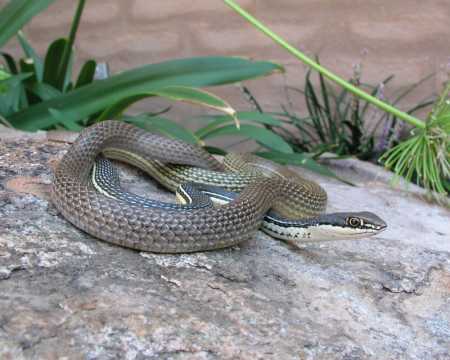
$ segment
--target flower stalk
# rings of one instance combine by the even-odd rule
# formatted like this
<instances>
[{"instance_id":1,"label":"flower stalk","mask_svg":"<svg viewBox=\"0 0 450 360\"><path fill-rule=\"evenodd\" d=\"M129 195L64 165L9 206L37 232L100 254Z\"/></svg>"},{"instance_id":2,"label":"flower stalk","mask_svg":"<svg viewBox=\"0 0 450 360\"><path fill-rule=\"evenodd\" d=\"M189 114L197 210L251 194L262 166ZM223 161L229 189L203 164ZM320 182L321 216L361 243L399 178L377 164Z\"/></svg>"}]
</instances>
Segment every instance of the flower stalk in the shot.
<instances>
[{"instance_id":1,"label":"flower stalk","mask_svg":"<svg viewBox=\"0 0 450 360\"><path fill-rule=\"evenodd\" d=\"M251 15L243 9L232 0L222 0L231 8L255 27L281 46L305 64L322 74L323 76L336 83L350 92L379 108L392 114L413 126L422 129L426 128L425 122L400 110L381 100L374 97L343 79L322 66L298 50Z\"/></svg>"}]
</instances>

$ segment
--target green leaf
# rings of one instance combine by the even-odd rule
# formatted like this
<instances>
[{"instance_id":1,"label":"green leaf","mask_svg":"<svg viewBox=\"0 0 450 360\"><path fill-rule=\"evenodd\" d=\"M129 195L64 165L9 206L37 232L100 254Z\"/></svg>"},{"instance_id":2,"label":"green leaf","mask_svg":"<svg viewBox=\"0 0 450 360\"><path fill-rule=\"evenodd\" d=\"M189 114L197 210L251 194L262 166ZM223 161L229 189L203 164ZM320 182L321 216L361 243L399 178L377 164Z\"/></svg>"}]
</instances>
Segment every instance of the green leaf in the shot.
<instances>
[{"instance_id":1,"label":"green leaf","mask_svg":"<svg viewBox=\"0 0 450 360\"><path fill-rule=\"evenodd\" d=\"M234 117L236 111L226 102L213 94L203 90L197 89L192 87L182 86L170 86L162 88L156 91L152 91L153 95L164 97L174 100L183 101L201 105L209 107L214 109L220 111L224 112Z\"/></svg>"},{"instance_id":2,"label":"green leaf","mask_svg":"<svg viewBox=\"0 0 450 360\"><path fill-rule=\"evenodd\" d=\"M242 111L242 112L235 113L239 120L252 122L259 123L267 125L276 126L282 126L283 124L282 122L274 117L267 113L253 112L246 112Z\"/></svg>"},{"instance_id":3,"label":"green leaf","mask_svg":"<svg viewBox=\"0 0 450 360\"><path fill-rule=\"evenodd\" d=\"M8 119L15 127L25 130L33 131L50 127L55 124L55 119L48 113L48 108L56 108L64 112L76 113L78 121L106 108L125 98L144 93L149 93L160 90L169 86L188 86L192 87L221 85L269 74L275 71L281 71L282 67L274 63L258 61L252 61L241 58L225 57L201 57L197 58L179 59L156 64L151 64L115 75L103 80L99 80L65 94L57 99L48 100L13 115Z\"/></svg>"},{"instance_id":4,"label":"green leaf","mask_svg":"<svg viewBox=\"0 0 450 360\"><path fill-rule=\"evenodd\" d=\"M61 82L58 76L59 76L58 71L60 62L67 44L67 39L61 38L51 43L48 49L45 57L44 70L43 81L48 84L60 90L62 90Z\"/></svg>"},{"instance_id":5,"label":"green leaf","mask_svg":"<svg viewBox=\"0 0 450 360\"><path fill-rule=\"evenodd\" d=\"M273 126L281 126L284 124L282 122L266 113L252 112L237 112L235 116L241 122L251 122L263 124ZM232 117L228 115L208 115L202 116L197 118L201 120L206 120L210 121L210 123L196 131L196 135L200 137L204 137L210 132L217 128L226 124L232 124L234 121Z\"/></svg>"},{"instance_id":6,"label":"green leaf","mask_svg":"<svg viewBox=\"0 0 450 360\"><path fill-rule=\"evenodd\" d=\"M144 94L139 94L122 100L103 111L101 115L96 120L96 122L114 118L122 114L125 109L134 103L144 98L157 96L170 98L168 99L187 102L205 106L229 113L234 114L234 109L224 101L211 93L199 89L187 87L171 86L160 90Z\"/></svg>"},{"instance_id":7,"label":"green leaf","mask_svg":"<svg viewBox=\"0 0 450 360\"><path fill-rule=\"evenodd\" d=\"M32 75L24 81L25 88L22 90L24 99L23 102L23 107L27 107L40 102L40 99L36 96L32 92L28 91L28 86L29 87L36 83L36 70L33 63L32 59L28 58L24 58L19 60L20 72L23 73L29 73Z\"/></svg>"},{"instance_id":8,"label":"green leaf","mask_svg":"<svg viewBox=\"0 0 450 360\"><path fill-rule=\"evenodd\" d=\"M83 127L79 125L71 114L65 114L58 110L57 109L49 108L49 113L54 117L57 122L57 123L62 125L68 130L77 132L82 130L84 128Z\"/></svg>"},{"instance_id":9,"label":"green leaf","mask_svg":"<svg viewBox=\"0 0 450 360\"><path fill-rule=\"evenodd\" d=\"M97 64L96 61L92 60L87 60L89 61L86 61L81 69L76 83L75 88L78 88L89 84L93 82Z\"/></svg>"},{"instance_id":10,"label":"green leaf","mask_svg":"<svg viewBox=\"0 0 450 360\"><path fill-rule=\"evenodd\" d=\"M32 74L30 73L22 73L17 75L13 75L5 76L9 74L2 75L2 79L0 79L0 87L4 88L17 86L19 84L24 80L32 76Z\"/></svg>"},{"instance_id":11,"label":"green leaf","mask_svg":"<svg viewBox=\"0 0 450 360\"><path fill-rule=\"evenodd\" d=\"M16 111L20 110L20 104L21 98L24 92L24 87L20 85L22 85L23 81L32 76L32 73L24 73L16 75L10 75L6 78L0 79L0 114L3 116L7 116Z\"/></svg>"},{"instance_id":12,"label":"green leaf","mask_svg":"<svg viewBox=\"0 0 450 360\"><path fill-rule=\"evenodd\" d=\"M78 0L78 4L73 18L69 35L59 62L58 66L56 70L56 76L57 82L56 87L62 90L67 88L70 82L73 65L73 47L81 18L85 4L85 0Z\"/></svg>"},{"instance_id":13,"label":"green leaf","mask_svg":"<svg viewBox=\"0 0 450 360\"><path fill-rule=\"evenodd\" d=\"M240 128L236 128L236 126L232 125L226 125L222 127L217 128L210 132L205 136L201 139L206 139L221 136L230 135L239 136L243 136L254 140L266 147L273 150L284 153L293 153L293 151L289 144L284 141L280 136L271 131L264 128L253 125L243 124Z\"/></svg>"},{"instance_id":14,"label":"green leaf","mask_svg":"<svg viewBox=\"0 0 450 360\"><path fill-rule=\"evenodd\" d=\"M62 92L55 88L50 85L43 83L35 83L27 89L31 90L35 95L39 96L42 100L48 100L62 95Z\"/></svg>"},{"instance_id":15,"label":"green leaf","mask_svg":"<svg viewBox=\"0 0 450 360\"><path fill-rule=\"evenodd\" d=\"M0 10L0 47L2 46L24 26L33 16L47 8L54 0L12 0Z\"/></svg>"},{"instance_id":16,"label":"green leaf","mask_svg":"<svg viewBox=\"0 0 450 360\"><path fill-rule=\"evenodd\" d=\"M1 56L4 58L9 70L12 74L17 74L18 72L17 66L15 61L13 57L9 54L5 52L0 52Z\"/></svg>"},{"instance_id":17,"label":"green leaf","mask_svg":"<svg viewBox=\"0 0 450 360\"><path fill-rule=\"evenodd\" d=\"M149 97L155 96L151 94L140 94L138 95L132 96L121 100L109 107L103 111L101 113L95 120L95 122L99 122L110 119L114 119L118 117L130 106L136 102Z\"/></svg>"},{"instance_id":18,"label":"green leaf","mask_svg":"<svg viewBox=\"0 0 450 360\"><path fill-rule=\"evenodd\" d=\"M255 154L267 159L286 165L295 165L300 166L324 176L331 177L337 179L346 183L350 185L355 185L350 182L337 176L337 175L325 166L320 164L314 160L309 156L307 154L297 153L288 154L276 152L259 152Z\"/></svg>"},{"instance_id":19,"label":"green leaf","mask_svg":"<svg viewBox=\"0 0 450 360\"><path fill-rule=\"evenodd\" d=\"M233 122L229 116L218 116L220 117L212 116L202 116L201 119L209 119L210 123L207 125L197 130L195 133L199 138L203 138L207 137L209 133L222 126L230 124L233 124Z\"/></svg>"},{"instance_id":20,"label":"green leaf","mask_svg":"<svg viewBox=\"0 0 450 360\"><path fill-rule=\"evenodd\" d=\"M69 64L65 67L64 68L64 72L62 72L58 73L62 75L60 79L58 74L58 77L62 84L62 90L64 93L69 91L73 88L72 79L72 75L74 59L73 53L74 52L70 51Z\"/></svg>"},{"instance_id":21,"label":"green leaf","mask_svg":"<svg viewBox=\"0 0 450 360\"><path fill-rule=\"evenodd\" d=\"M163 135L173 138L179 139L192 144L203 144L202 140L195 136L195 134L175 122L163 117L151 117L143 115L136 116L126 116L122 117L125 121L152 132L157 132Z\"/></svg>"},{"instance_id":22,"label":"green leaf","mask_svg":"<svg viewBox=\"0 0 450 360\"><path fill-rule=\"evenodd\" d=\"M21 31L19 31L17 35L20 43L25 54L28 58L32 60L35 72L36 78L38 82L42 82L43 78L44 67L42 59L39 56L28 42L25 37Z\"/></svg>"},{"instance_id":23,"label":"green leaf","mask_svg":"<svg viewBox=\"0 0 450 360\"><path fill-rule=\"evenodd\" d=\"M32 75L29 77L35 77L35 69L33 64L31 60L29 59L20 59L19 63L20 69L20 73L27 73Z\"/></svg>"}]
</instances>

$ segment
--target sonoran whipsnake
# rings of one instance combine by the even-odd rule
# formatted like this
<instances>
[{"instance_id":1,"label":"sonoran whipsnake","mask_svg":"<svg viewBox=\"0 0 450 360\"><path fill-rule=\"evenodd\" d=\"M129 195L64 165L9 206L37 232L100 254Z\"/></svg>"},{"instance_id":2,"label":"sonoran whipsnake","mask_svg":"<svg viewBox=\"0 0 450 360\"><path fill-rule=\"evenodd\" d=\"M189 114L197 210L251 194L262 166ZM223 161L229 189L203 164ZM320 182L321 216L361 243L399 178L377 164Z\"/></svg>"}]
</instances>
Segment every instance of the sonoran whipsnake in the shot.
<instances>
[{"instance_id":1,"label":"sonoran whipsnake","mask_svg":"<svg viewBox=\"0 0 450 360\"><path fill-rule=\"evenodd\" d=\"M268 178L261 175L261 170L266 164L253 159L256 170L247 169L247 174L231 174L224 172L225 166L199 147L157 135L118 121L106 121L84 130L62 159L55 172L52 190L53 202L63 216L77 227L102 240L122 246L145 251L168 253L179 253L217 249L235 245L252 237L263 224L263 230L276 237L299 243L305 240L329 240L343 238L351 239L370 236L383 230L387 226L379 217L369 212L322 214L326 204L326 193L315 183L299 178L294 181L280 171L269 168L269 172L276 175ZM180 185L179 194L184 200L194 197L192 204L182 205L159 203L128 193L120 188L117 176L107 163L95 160L102 153L109 157L125 161L137 166L148 172L164 185L173 190ZM230 201L225 205L213 206L205 194L217 200ZM217 189L217 185L231 191L241 191L239 195ZM202 181L206 185L199 185L198 192L190 183ZM271 212L266 216L269 209L274 209L285 218ZM287 220L294 217L301 218L296 220ZM231 158L230 163L236 160Z\"/></svg>"}]
</instances>

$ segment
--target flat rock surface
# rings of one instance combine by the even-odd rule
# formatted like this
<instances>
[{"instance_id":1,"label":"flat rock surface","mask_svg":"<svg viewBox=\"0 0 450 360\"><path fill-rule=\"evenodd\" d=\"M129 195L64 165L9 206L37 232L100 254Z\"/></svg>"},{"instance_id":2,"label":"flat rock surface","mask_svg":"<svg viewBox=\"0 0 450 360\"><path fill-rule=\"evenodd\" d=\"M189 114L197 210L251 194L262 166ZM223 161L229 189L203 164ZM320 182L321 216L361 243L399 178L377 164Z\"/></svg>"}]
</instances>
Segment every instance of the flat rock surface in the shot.
<instances>
[{"instance_id":1,"label":"flat rock surface","mask_svg":"<svg viewBox=\"0 0 450 360\"><path fill-rule=\"evenodd\" d=\"M230 249L185 255L159 255L128 250L99 241L73 227L58 214L48 197L52 169L69 145L59 140L48 141L43 135L23 137L9 134L0 144L0 359L450 359L450 214L448 209L427 203L416 193L390 188L377 171L360 171L357 160L343 171L359 187L352 187L335 181L312 176L328 190L331 210L371 210L388 221L389 229L377 237L365 240L310 244L298 249L260 233L252 240ZM174 199L139 172L127 170L123 175L125 185L137 192L148 190L154 198Z\"/></svg>"}]
</instances>

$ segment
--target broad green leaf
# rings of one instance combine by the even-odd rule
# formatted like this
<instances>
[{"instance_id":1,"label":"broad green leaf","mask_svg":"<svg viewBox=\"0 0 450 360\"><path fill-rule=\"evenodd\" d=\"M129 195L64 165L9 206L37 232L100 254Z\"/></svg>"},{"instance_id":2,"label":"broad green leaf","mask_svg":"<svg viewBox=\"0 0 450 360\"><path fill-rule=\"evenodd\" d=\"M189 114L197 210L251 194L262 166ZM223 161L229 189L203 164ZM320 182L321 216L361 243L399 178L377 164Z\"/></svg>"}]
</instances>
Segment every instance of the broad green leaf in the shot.
<instances>
[{"instance_id":1,"label":"broad green leaf","mask_svg":"<svg viewBox=\"0 0 450 360\"><path fill-rule=\"evenodd\" d=\"M141 94L133 96L121 100L104 110L95 120L95 122L100 122L105 120L114 119L122 115L123 112L130 106L136 102L149 97L153 97L153 94Z\"/></svg>"},{"instance_id":2,"label":"broad green leaf","mask_svg":"<svg viewBox=\"0 0 450 360\"><path fill-rule=\"evenodd\" d=\"M285 142L283 138L273 132L266 129L262 127L257 126L248 124L242 124L239 130L233 125L226 125L222 127L217 128L210 132L205 136L201 139L207 139L215 137L228 135L239 136L243 136L254 140L266 147L273 150L284 153L292 153L293 151L289 144Z\"/></svg>"},{"instance_id":3,"label":"broad green leaf","mask_svg":"<svg viewBox=\"0 0 450 360\"><path fill-rule=\"evenodd\" d=\"M65 114L60 111L56 109L49 108L49 112L55 119L57 123L62 125L68 130L77 132L82 130L83 129L70 114Z\"/></svg>"},{"instance_id":4,"label":"broad green leaf","mask_svg":"<svg viewBox=\"0 0 450 360\"><path fill-rule=\"evenodd\" d=\"M236 118L241 122L252 122L259 123L272 126L282 126L282 122L269 115L270 114L255 112L236 112ZM232 117L228 115L206 115L198 118L198 119L211 121L209 124L203 127L196 131L196 135L200 137L204 137L211 131L218 127L229 123L233 123Z\"/></svg>"},{"instance_id":5,"label":"broad green leaf","mask_svg":"<svg viewBox=\"0 0 450 360\"><path fill-rule=\"evenodd\" d=\"M242 112L237 112L236 115L240 121L245 121L259 123L272 126L282 126L283 124L281 121L275 118L269 114L267 113L262 113L254 111L244 112L246 111L240 111ZM221 115L224 116L226 115Z\"/></svg>"},{"instance_id":6,"label":"broad green leaf","mask_svg":"<svg viewBox=\"0 0 450 360\"><path fill-rule=\"evenodd\" d=\"M62 86L59 86L61 83L58 77L58 70L60 62L67 44L67 39L61 38L51 43L48 49L45 57L44 70L43 81L48 84L62 91Z\"/></svg>"},{"instance_id":7,"label":"broad green leaf","mask_svg":"<svg viewBox=\"0 0 450 360\"><path fill-rule=\"evenodd\" d=\"M0 11L0 47L2 46L24 26L33 16L47 8L54 0L10 0Z\"/></svg>"},{"instance_id":8,"label":"broad green leaf","mask_svg":"<svg viewBox=\"0 0 450 360\"><path fill-rule=\"evenodd\" d=\"M0 114L5 117L14 112L20 110L20 103L22 95L24 92L24 87L21 85L23 81L32 76L32 74L28 73L24 73L16 75L11 75L4 72L3 78L0 82Z\"/></svg>"},{"instance_id":9,"label":"broad green leaf","mask_svg":"<svg viewBox=\"0 0 450 360\"><path fill-rule=\"evenodd\" d=\"M18 85L19 84L24 80L32 76L32 74L30 73L23 73L16 75L11 75L3 71L1 71L0 76L0 85L2 89L5 89L9 87L13 87Z\"/></svg>"},{"instance_id":10,"label":"broad green leaf","mask_svg":"<svg viewBox=\"0 0 450 360\"><path fill-rule=\"evenodd\" d=\"M9 54L5 52L0 52L1 56L3 56L4 59L8 67L9 71L13 74L17 74L18 72L17 66L15 61L13 57Z\"/></svg>"},{"instance_id":11,"label":"broad green leaf","mask_svg":"<svg viewBox=\"0 0 450 360\"><path fill-rule=\"evenodd\" d=\"M223 100L212 94L203 90L194 88L186 87L173 86L145 94L141 94L130 97L118 102L112 106L103 111L101 115L96 120L96 122L114 118L122 114L129 106L138 101L148 97L152 97L156 96L165 97L171 100L175 100L187 102L212 108L229 113L234 114L234 109Z\"/></svg>"},{"instance_id":12,"label":"broad green leaf","mask_svg":"<svg viewBox=\"0 0 450 360\"><path fill-rule=\"evenodd\" d=\"M90 60L86 61L81 69L76 83L75 88L78 88L91 83L93 82L97 64L94 60Z\"/></svg>"},{"instance_id":13,"label":"broad green leaf","mask_svg":"<svg viewBox=\"0 0 450 360\"><path fill-rule=\"evenodd\" d=\"M183 86L168 86L156 91L152 92L152 94L159 96L168 98L174 100L189 102L209 107L226 113L230 115L234 118L236 111L227 103L223 100L213 94L203 90L196 89L191 87Z\"/></svg>"},{"instance_id":14,"label":"broad green leaf","mask_svg":"<svg viewBox=\"0 0 450 360\"><path fill-rule=\"evenodd\" d=\"M30 78L33 77L34 79L35 75L35 69L33 63L31 59L20 59L19 64L20 69L20 73L26 73L31 74Z\"/></svg>"},{"instance_id":15,"label":"broad green leaf","mask_svg":"<svg viewBox=\"0 0 450 360\"><path fill-rule=\"evenodd\" d=\"M346 180L339 177L333 172L325 166L320 164L314 160L309 156L305 154L299 153L294 153L288 154L276 152L259 152L255 154L267 159L277 162L281 164L290 165L295 165L300 166L324 176L335 178L348 184L353 185L352 183Z\"/></svg>"},{"instance_id":16,"label":"broad green leaf","mask_svg":"<svg viewBox=\"0 0 450 360\"><path fill-rule=\"evenodd\" d=\"M27 89L31 91L36 95L40 97L43 100L48 100L62 95L62 92L48 84L44 83L35 83Z\"/></svg>"},{"instance_id":17,"label":"broad green leaf","mask_svg":"<svg viewBox=\"0 0 450 360\"><path fill-rule=\"evenodd\" d=\"M114 104L122 99L144 93L150 93L171 86L186 86L193 87L222 85L266 75L276 71L281 71L282 67L274 63L258 61L251 61L243 58L225 57L200 57L198 58L179 59L156 64L151 64L115 75L103 80L99 80L65 94L57 99L48 100L13 115L8 119L15 127L25 130L33 131L50 127L55 124L55 119L48 113L48 108L54 108L64 112L76 113L79 121Z\"/></svg>"},{"instance_id":18,"label":"broad green leaf","mask_svg":"<svg viewBox=\"0 0 450 360\"><path fill-rule=\"evenodd\" d=\"M165 135L169 137L179 139L192 144L203 144L202 140L195 136L195 134L173 121L166 118L160 117L151 117L143 115L136 116L126 116L122 117L125 121L147 130Z\"/></svg>"},{"instance_id":19,"label":"broad green leaf","mask_svg":"<svg viewBox=\"0 0 450 360\"><path fill-rule=\"evenodd\" d=\"M226 125L233 124L229 117L224 117L216 118L213 116L205 116L200 118L204 119L208 118L211 122L209 124L199 129L195 132L197 137L202 138L207 137L207 135L216 129Z\"/></svg>"},{"instance_id":20,"label":"broad green leaf","mask_svg":"<svg viewBox=\"0 0 450 360\"><path fill-rule=\"evenodd\" d=\"M11 77L11 74L9 72L5 71L3 67L0 66L0 81L7 79Z\"/></svg>"},{"instance_id":21,"label":"broad green leaf","mask_svg":"<svg viewBox=\"0 0 450 360\"><path fill-rule=\"evenodd\" d=\"M43 78L44 67L42 59L39 56L28 42L25 37L23 33L20 30L18 33L18 38L24 52L27 57L32 60L35 71L36 78L38 82L42 82Z\"/></svg>"},{"instance_id":22,"label":"broad green leaf","mask_svg":"<svg viewBox=\"0 0 450 360\"><path fill-rule=\"evenodd\" d=\"M62 88L64 93L69 91L73 88L72 79L72 75L74 59L74 54L72 50L71 49L70 54L68 66L64 67L65 71L63 72L58 73L61 74L61 79L58 77L62 83Z\"/></svg>"},{"instance_id":23,"label":"broad green leaf","mask_svg":"<svg viewBox=\"0 0 450 360\"><path fill-rule=\"evenodd\" d=\"M42 101L34 93L28 90L28 88L37 82L36 77L36 70L32 59L28 58L23 58L19 60L20 72L23 73L29 73L32 75L24 81L24 88L22 92L24 98L22 103L23 107L31 106Z\"/></svg>"}]
</instances>

